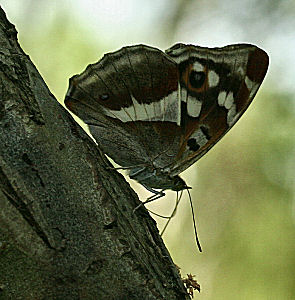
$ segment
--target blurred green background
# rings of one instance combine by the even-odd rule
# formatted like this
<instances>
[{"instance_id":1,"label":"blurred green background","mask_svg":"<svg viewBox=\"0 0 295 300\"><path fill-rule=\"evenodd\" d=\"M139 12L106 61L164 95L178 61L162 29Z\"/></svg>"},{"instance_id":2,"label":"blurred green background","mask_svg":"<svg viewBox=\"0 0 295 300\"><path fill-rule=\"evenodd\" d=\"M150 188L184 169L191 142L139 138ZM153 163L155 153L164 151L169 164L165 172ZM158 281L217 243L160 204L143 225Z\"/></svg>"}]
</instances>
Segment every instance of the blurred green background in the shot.
<instances>
[{"instance_id":1,"label":"blurred green background","mask_svg":"<svg viewBox=\"0 0 295 300\"><path fill-rule=\"evenodd\" d=\"M268 52L271 62L267 76L252 105L234 128L207 155L182 174L188 185L193 186L192 195L197 217L198 231L204 253L197 253L187 195L183 198L178 210L164 236L165 242L175 262L181 269L182 274L193 273L201 286L201 295L196 295L196 299L295 299L295 200L294 196L295 152L295 97L295 1L279 0L210 1L172 0L111 0L105 1L83 0L1 0L1 6L5 10L10 21L16 25L21 45L34 62L53 94L62 102L68 85L68 78L84 70L87 64L97 61L105 53L119 49L123 46L144 43L164 50L177 42L191 43L203 46L221 46L232 43L246 42L256 44ZM172 192L168 196L150 205L151 210L167 215L172 210L175 198ZM143 201L149 194L139 185L131 183ZM157 219L160 228L164 225L163 220Z\"/></svg>"}]
</instances>

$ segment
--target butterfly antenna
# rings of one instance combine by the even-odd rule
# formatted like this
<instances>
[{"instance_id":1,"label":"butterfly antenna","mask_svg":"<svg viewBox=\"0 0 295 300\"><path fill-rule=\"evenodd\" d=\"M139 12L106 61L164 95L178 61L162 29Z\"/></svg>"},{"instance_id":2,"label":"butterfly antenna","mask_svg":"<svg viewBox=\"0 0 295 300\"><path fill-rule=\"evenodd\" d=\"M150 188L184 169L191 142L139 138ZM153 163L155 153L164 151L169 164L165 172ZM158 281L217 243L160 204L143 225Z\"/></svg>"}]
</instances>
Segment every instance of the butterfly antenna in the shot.
<instances>
[{"instance_id":1,"label":"butterfly antenna","mask_svg":"<svg viewBox=\"0 0 295 300\"><path fill-rule=\"evenodd\" d=\"M192 213L193 224L195 236L196 241L199 251L202 252L202 250L198 237L196 225L194 210L192 202L192 199L188 188L185 190L187 190L189 197L190 204Z\"/></svg>"},{"instance_id":2,"label":"butterfly antenna","mask_svg":"<svg viewBox=\"0 0 295 300\"><path fill-rule=\"evenodd\" d=\"M178 195L178 190L177 193L176 202L174 208L165 225L160 234L161 236L163 235L171 220L175 214L177 210L178 206L179 203L182 197L183 191L181 191L179 198Z\"/></svg>"}]
</instances>

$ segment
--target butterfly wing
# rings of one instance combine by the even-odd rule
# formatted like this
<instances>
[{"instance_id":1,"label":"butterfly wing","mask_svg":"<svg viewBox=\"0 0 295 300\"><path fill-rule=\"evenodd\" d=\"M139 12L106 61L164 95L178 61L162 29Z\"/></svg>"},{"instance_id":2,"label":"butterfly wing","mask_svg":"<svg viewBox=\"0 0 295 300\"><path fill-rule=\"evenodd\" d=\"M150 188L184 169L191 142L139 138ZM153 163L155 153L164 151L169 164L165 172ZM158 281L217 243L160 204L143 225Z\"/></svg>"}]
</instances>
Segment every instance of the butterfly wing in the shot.
<instances>
[{"instance_id":1,"label":"butterfly wing","mask_svg":"<svg viewBox=\"0 0 295 300\"><path fill-rule=\"evenodd\" d=\"M72 78L65 102L66 106L88 124L90 131L103 151L124 168L140 164L150 164L173 177L182 172L202 156L232 127L251 102L264 78L268 64L268 56L264 51L254 46L242 44L210 49L191 45L177 44L164 53L157 49L142 45L123 48L116 52L105 55L101 61L88 67L83 73Z\"/></svg>"},{"instance_id":2,"label":"butterfly wing","mask_svg":"<svg viewBox=\"0 0 295 300\"><path fill-rule=\"evenodd\" d=\"M89 127L90 131L103 151L123 167L128 167L140 164L146 164L158 158L157 167L163 167L171 162L171 157L176 157L180 141L181 132L180 121L180 100L178 89L178 71L177 64L169 56L157 49L142 45L123 48L116 52L105 55L98 63L88 66L84 72L71 78L70 85L65 101L66 106L86 123ZM161 156L161 152L166 154Z\"/></svg>"},{"instance_id":3,"label":"butterfly wing","mask_svg":"<svg viewBox=\"0 0 295 300\"><path fill-rule=\"evenodd\" d=\"M177 156L174 162L168 167L172 176L179 174L203 156L232 127L245 111L253 99L265 76L268 66L268 57L266 53L256 46L245 44L232 45L221 48L205 48L189 45L177 44L165 52L178 63L180 82L180 86L188 92L181 100L181 125L185 130L182 136Z\"/></svg>"}]
</instances>

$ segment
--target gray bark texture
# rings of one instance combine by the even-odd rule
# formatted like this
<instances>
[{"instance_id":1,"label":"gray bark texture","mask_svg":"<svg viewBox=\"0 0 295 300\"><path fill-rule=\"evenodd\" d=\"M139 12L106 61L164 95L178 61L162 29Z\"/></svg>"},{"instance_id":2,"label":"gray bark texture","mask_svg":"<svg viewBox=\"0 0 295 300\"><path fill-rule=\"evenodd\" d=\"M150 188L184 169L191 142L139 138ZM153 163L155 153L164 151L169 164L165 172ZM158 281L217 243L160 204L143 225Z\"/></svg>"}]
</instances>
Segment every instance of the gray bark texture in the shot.
<instances>
[{"instance_id":1,"label":"gray bark texture","mask_svg":"<svg viewBox=\"0 0 295 300\"><path fill-rule=\"evenodd\" d=\"M79 126L68 112L56 101L29 58L18 45L16 28L7 20L4 12L0 7L0 299L72 299L189 299L178 273L153 221L144 207L133 213L133 209L139 204L139 200L121 175L114 170L108 169L109 163L91 139Z\"/></svg>"}]
</instances>

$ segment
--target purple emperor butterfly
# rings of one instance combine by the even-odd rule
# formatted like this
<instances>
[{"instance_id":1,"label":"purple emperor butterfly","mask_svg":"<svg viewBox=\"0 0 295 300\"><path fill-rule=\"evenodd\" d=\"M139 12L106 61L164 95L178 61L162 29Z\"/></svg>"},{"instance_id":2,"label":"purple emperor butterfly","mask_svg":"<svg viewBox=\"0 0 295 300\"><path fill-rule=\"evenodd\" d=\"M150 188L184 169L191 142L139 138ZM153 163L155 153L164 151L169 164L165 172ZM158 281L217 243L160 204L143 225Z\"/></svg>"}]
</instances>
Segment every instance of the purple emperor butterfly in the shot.
<instances>
[{"instance_id":1,"label":"purple emperor butterfly","mask_svg":"<svg viewBox=\"0 0 295 300\"><path fill-rule=\"evenodd\" d=\"M192 45L176 44L164 52L152 47L141 45L125 47L118 51L107 54L98 62L88 66L84 72L71 78L65 101L65 105L88 125L91 133L101 149L119 165L129 169L130 178L135 179L149 190L157 194L155 189L180 191L188 187L178 175L202 157L237 121L249 106L264 78L268 67L268 56L261 48L248 44L239 44L218 48L205 48Z\"/></svg>"}]
</instances>

